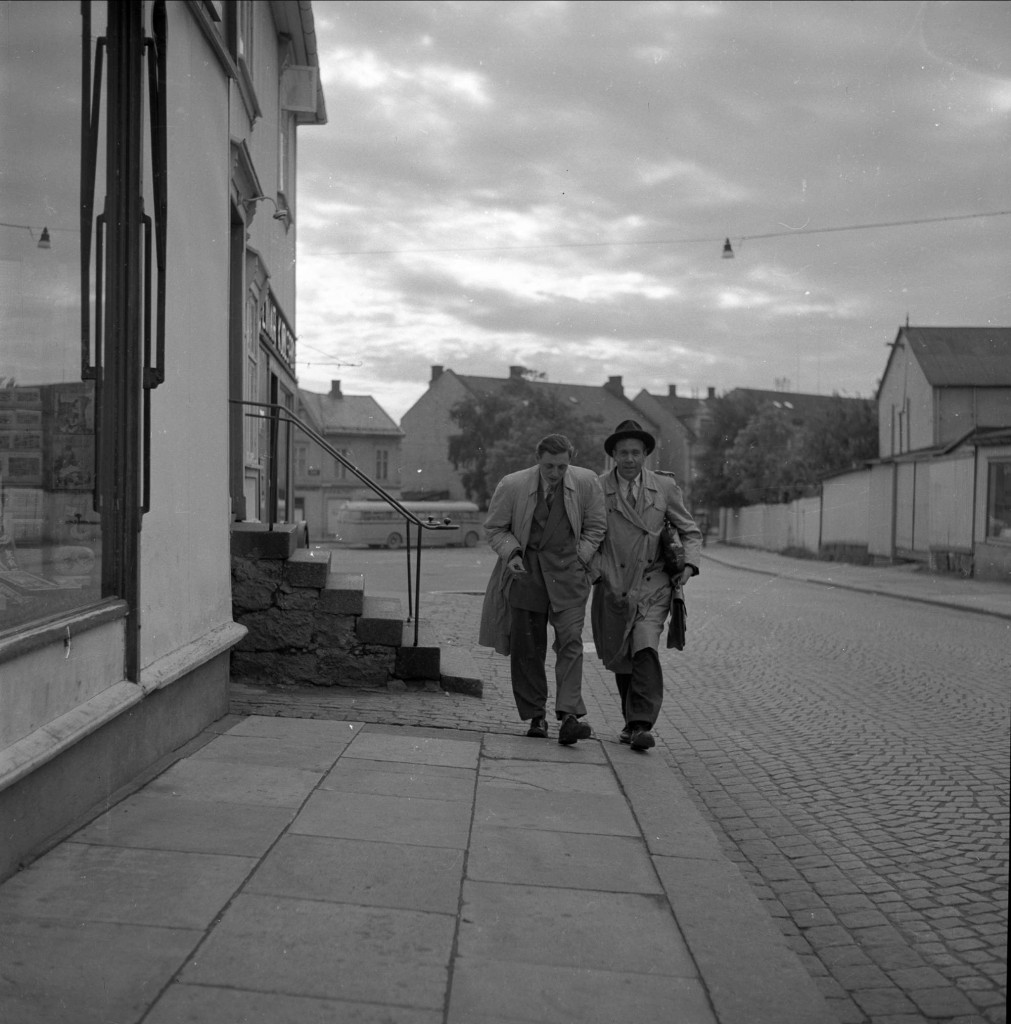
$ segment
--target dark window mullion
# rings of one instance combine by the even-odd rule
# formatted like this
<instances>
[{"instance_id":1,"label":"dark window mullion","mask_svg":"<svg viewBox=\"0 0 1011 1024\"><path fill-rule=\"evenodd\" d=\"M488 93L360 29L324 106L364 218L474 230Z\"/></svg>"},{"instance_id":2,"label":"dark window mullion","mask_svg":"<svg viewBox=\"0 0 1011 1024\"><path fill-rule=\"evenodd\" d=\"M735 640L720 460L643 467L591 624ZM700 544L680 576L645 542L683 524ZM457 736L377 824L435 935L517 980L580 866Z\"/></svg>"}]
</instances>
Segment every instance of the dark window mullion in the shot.
<instances>
[{"instance_id":1,"label":"dark window mullion","mask_svg":"<svg viewBox=\"0 0 1011 1024\"><path fill-rule=\"evenodd\" d=\"M105 212L107 224L104 350L105 362L101 430L103 538L108 557L103 560L103 593L123 597L129 606L125 660L125 677L139 680L139 613L140 587L142 322L143 268L142 255L143 47L143 5L125 0L110 0L108 9L107 195Z\"/></svg>"}]
</instances>

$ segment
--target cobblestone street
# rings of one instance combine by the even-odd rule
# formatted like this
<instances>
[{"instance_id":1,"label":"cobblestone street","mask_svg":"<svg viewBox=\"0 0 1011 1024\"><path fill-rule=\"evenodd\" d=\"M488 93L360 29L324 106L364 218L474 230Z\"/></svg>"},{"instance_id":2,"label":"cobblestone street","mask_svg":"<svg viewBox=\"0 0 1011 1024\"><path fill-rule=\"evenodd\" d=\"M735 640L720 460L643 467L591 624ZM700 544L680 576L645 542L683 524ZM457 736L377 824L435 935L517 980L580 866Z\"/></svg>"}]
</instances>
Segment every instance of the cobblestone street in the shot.
<instances>
[{"instance_id":1,"label":"cobblestone street","mask_svg":"<svg viewBox=\"0 0 1011 1024\"><path fill-rule=\"evenodd\" d=\"M842 1022L1005 1021L1008 837L1008 625L1007 621L780 579L766 579L709 563L694 595L691 642L683 656L670 655L664 732L669 755L716 826L721 838L822 986Z\"/></svg>"},{"instance_id":2,"label":"cobblestone street","mask_svg":"<svg viewBox=\"0 0 1011 1024\"><path fill-rule=\"evenodd\" d=\"M1000 1024L1005 1021L1008 851L1008 684L1011 668L1008 620L742 571L707 558L703 576L689 585L688 649L663 654L667 691L655 752L678 772L719 839L793 945L843 1024ZM474 645L481 601L475 594L440 594L429 599L428 613L444 640L472 649L484 682L484 698L438 692L380 693L321 691L300 697L299 715L498 732L520 731L509 687L507 660ZM611 676L598 665L588 632L583 685L589 720L602 739L615 738L622 723ZM239 712L279 713L246 694L235 705Z\"/></svg>"}]
</instances>

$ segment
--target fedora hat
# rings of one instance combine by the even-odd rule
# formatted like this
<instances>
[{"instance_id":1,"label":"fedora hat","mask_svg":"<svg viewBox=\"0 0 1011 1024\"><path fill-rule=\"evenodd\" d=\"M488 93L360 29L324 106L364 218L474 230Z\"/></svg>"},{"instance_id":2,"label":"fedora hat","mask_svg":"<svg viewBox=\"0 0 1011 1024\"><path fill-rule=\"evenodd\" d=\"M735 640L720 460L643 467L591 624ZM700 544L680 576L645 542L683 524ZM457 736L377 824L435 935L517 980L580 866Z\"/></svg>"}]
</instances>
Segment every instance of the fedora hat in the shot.
<instances>
[{"instance_id":1,"label":"fedora hat","mask_svg":"<svg viewBox=\"0 0 1011 1024\"><path fill-rule=\"evenodd\" d=\"M626 439L635 439L641 441L645 448L645 454L650 455L656 446L655 438L642 428L640 424L633 420L625 420L616 427L615 431L604 441L604 449L606 454L613 457L614 448L619 441Z\"/></svg>"}]
</instances>

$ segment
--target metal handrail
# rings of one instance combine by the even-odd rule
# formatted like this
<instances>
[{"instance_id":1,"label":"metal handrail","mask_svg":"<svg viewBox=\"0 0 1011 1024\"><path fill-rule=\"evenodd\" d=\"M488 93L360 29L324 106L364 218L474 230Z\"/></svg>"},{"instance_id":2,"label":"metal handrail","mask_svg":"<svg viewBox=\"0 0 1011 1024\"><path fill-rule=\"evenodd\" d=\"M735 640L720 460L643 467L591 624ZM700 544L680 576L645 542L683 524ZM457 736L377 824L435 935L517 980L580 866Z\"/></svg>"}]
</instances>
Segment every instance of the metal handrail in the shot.
<instances>
[{"instance_id":1,"label":"metal handrail","mask_svg":"<svg viewBox=\"0 0 1011 1024\"><path fill-rule=\"evenodd\" d=\"M276 403L265 403L231 398L229 403L269 411L274 426L283 421L289 429L293 426L300 430L372 491L381 500L390 506L404 518L407 562L408 621L414 621L414 647L419 646L421 551L424 530L456 530L460 527L447 519L437 523L430 518L424 520L364 473L314 429L284 406ZM273 429L271 440L271 455L268 477L270 494L276 494L277 474L277 430ZM413 601L412 594L411 549L411 524L417 527ZM273 530L276 523L276 501L270 501L268 529ZM264 413L246 412L246 417L264 419ZM286 492L290 501L292 490L289 482Z\"/></svg>"}]
</instances>

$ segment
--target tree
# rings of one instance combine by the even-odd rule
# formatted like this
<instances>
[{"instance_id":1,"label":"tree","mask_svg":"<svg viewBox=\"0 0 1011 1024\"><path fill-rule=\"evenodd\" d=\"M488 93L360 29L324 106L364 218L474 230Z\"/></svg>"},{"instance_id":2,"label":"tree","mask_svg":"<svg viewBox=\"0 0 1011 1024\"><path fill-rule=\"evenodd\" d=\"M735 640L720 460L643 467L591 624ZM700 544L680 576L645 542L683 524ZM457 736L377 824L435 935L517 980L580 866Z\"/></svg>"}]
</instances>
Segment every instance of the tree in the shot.
<instances>
[{"instance_id":1,"label":"tree","mask_svg":"<svg viewBox=\"0 0 1011 1024\"><path fill-rule=\"evenodd\" d=\"M876 401L870 399L852 400L835 395L833 403L805 425L799 457L804 467L804 476L810 481L816 481L824 476L852 468L879 456L879 427Z\"/></svg>"},{"instance_id":2,"label":"tree","mask_svg":"<svg viewBox=\"0 0 1011 1024\"><path fill-rule=\"evenodd\" d=\"M753 396L737 394L711 400L712 423L703 440L703 449L698 461L699 478L693 489L700 505L735 508L751 503L778 503L811 493L825 476L860 465L878 456L878 428L876 403L870 399L845 399L837 395L802 427L793 426L784 410L770 404L761 405Z\"/></svg>"},{"instance_id":3,"label":"tree","mask_svg":"<svg viewBox=\"0 0 1011 1024\"><path fill-rule=\"evenodd\" d=\"M449 437L448 457L458 471L462 468L461 481L468 496L485 508L497 483L505 474L533 465L537 442L547 434L558 433L567 436L579 452L591 449L601 417L580 415L564 402L551 387L542 383L543 374L526 369L522 376L510 378L498 391L466 397L450 409L450 418L460 427L460 433Z\"/></svg>"},{"instance_id":4,"label":"tree","mask_svg":"<svg viewBox=\"0 0 1011 1024\"><path fill-rule=\"evenodd\" d=\"M786 410L768 403L755 413L736 437L726 457L726 471L728 478L749 503L776 503L790 501L804 493L808 485L801 456L803 434L792 424Z\"/></svg>"},{"instance_id":5,"label":"tree","mask_svg":"<svg viewBox=\"0 0 1011 1024\"><path fill-rule=\"evenodd\" d=\"M727 456L738 435L758 409L758 403L753 395L737 394L709 399L706 407L712 417L702 437L702 448L696 464L698 476L692 487L694 504L712 509L722 507L737 508L747 504L747 500L728 471Z\"/></svg>"}]
</instances>

